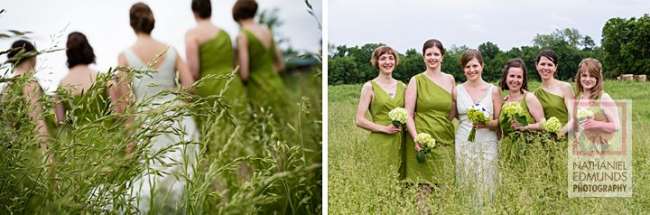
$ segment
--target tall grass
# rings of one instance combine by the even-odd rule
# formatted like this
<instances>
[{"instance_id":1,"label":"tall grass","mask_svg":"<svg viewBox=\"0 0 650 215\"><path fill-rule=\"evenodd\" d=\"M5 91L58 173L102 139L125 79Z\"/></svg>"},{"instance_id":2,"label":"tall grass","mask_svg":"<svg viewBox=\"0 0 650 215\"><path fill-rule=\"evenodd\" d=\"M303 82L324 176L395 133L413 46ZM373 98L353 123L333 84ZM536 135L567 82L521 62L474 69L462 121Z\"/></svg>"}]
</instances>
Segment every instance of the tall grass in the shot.
<instances>
[{"instance_id":1,"label":"tall grass","mask_svg":"<svg viewBox=\"0 0 650 215\"><path fill-rule=\"evenodd\" d=\"M647 83L606 81L605 90L615 99L632 99L633 153L633 196L629 198L568 198L566 171L566 153L558 153L559 157L549 163L544 149L540 147L528 149L531 153L527 154L524 167L514 168L504 162L500 162L499 174L500 178L493 204L476 210L465 187L451 187L434 190L428 199L428 209L435 214L474 214L479 213L498 214L643 214L650 210L650 159L648 155L650 151L650 134L644 132L650 129L650 92ZM420 212L416 203L416 187L401 186L397 173L375 167L376 159L364 149L367 132L355 126L353 121L361 85L329 86L329 143L328 147L329 189L329 214L412 214ZM536 89L540 83L530 83L530 89ZM548 165L558 167L551 170Z\"/></svg>"},{"instance_id":2,"label":"tall grass","mask_svg":"<svg viewBox=\"0 0 650 215\"><path fill-rule=\"evenodd\" d=\"M0 116L3 120L0 138L3 142L0 148L0 214L36 214L137 213L134 196L129 194L133 180L147 174L165 174L148 165L155 161L167 165L182 162L164 157L165 152L183 149L185 145L198 144L201 149L195 168L185 167L187 171L176 176L186 181L183 199L168 199L172 195L163 188L154 192L150 213L176 213L199 214L245 213L314 214L321 211L321 138L320 67L309 72L286 75L285 81L290 93L291 108L295 111L290 120L279 120L268 110L246 110L240 115L230 108L226 101L220 101L206 112L201 99L181 91L173 90L159 95L174 94L181 100L190 101L182 103L172 102L161 104L152 109L140 108L150 106L149 101L134 104L124 116L112 114L97 117L82 123L83 119L70 119L67 124L51 128L50 151L55 157L55 164L47 165L37 150L37 142L31 129L16 130L9 126L29 122L10 117L19 112L26 113L28 108L7 109L1 106ZM152 138L162 134L179 135L183 140L186 135L182 129L172 129L171 125L181 117L206 117L211 124L200 132L201 141L180 141L176 144L153 153L150 149ZM136 149L131 155L124 154L128 143L137 143ZM135 130L125 125L124 121L128 117L133 117ZM52 113L48 111L44 116L51 118ZM48 104L50 99L44 98L44 104ZM19 102L22 97L11 97ZM241 115L250 116L242 120Z\"/></svg>"}]
</instances>

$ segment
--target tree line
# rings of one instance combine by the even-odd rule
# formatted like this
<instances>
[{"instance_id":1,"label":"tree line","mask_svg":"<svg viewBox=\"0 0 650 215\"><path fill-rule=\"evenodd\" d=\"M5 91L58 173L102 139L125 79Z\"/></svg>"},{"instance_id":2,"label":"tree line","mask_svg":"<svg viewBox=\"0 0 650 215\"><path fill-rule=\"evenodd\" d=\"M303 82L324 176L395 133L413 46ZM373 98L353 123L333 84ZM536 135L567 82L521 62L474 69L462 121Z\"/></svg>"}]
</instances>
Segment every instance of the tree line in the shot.
<instances>
[{"instance_id":1,"label":"tree line","mask_svg":"<svg viewBox=\"0 0 650 215\"><path fill-rule=\"evenodd\" d=\"M557 29L549 34L537 34L532 41L532 45L528 46L514 47L506 51L499 48L495 43L488 41L479 45L477 49L482 53L484 60L483 78L488 81L495 81L500 78L503 66L509 59L519 57L525 61L529 78L539 79L534 66L537 54L541 50L547 48L553 49L558 55L559 59L557 77L562 80L571 80L575 75L579 62L584 58L591 57L599 59L603 62L604 75L609 79L625 73L650 75L650 15L646 14L639 18L613 18L608 20L602 30L601 46L596 46L594 41L590 36L581 34L578 30L573 28ZM383 44L377 43L370 43L360 46L330 46L328 68L328 85L362 83L375 77L377 72L369 63L372 51ZM419 48L408 49L405 53L399 53L400 61L393 74L396 79L406 82L414 75L424 71L425 65ZM443 71L453 75L457 81L465 80L459 60L463 52L470 48L464 45L459 47L455 46L447 47L442 66ZM423 42L429 38L423 38Z\"/></svg>"}]
</instances>

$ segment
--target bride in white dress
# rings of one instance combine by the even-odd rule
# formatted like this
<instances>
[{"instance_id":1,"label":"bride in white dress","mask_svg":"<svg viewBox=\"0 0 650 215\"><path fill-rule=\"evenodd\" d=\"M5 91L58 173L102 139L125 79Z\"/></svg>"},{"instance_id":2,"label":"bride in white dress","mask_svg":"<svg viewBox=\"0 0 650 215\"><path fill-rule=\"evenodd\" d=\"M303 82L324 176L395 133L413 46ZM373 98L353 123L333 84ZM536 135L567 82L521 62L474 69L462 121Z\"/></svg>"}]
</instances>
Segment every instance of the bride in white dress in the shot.
<instances>
[{"instance_id":1,"label":"bride in white dress","mask_svg":"<svg viewBox=\"0 0 650 215\"><path fill-rule=\"evenodd\" d=\"M174 111L169 108L183 103L173 94L163 92L177 90L176 82L177 70L182 88L190 88L193 82L191 74L175 49L153 39L150 35L154 25L153 15L149 7L142 3L136 3L131 8L130 13L131 25L135 32L137 39L134 45L119 54L118 65L128 67L146 73L132 75L129 82L121 81L118 85L118 91L122 99L118 99L118 111L124 110L126 103L129 94L133 93L137 113L143 113L142 118L134 117L144 122L139 126L143 129L154 130L155 134L150 140L137 143L141 147L145 147L142 162L145 170L129 184L130 194L141 213L159 210L157 213L165 212L182 213L182 200L186 184L185 180L191 177L199 151L198 140L198 132L194 121L190 116L179 111ZM120 79L124 80L127 75L122 72ZM174 119L160 121L158 117ZM128 150L132 151L134 146L130 146Z\"/></svg>"},{"instance_id":2,"label":"bride in white dress","mask_svg":"<svg viewBox=\"0 0 650 215\"><path fill-rule=\"evenodd\" d=\"M474 204L480 207L484 202L489 201L494 197L497 181L497 140L498 142L496 131L498 127L498 116L502 102L499 88L482 80L483 60L479 51L475 50L467 50L461 58L461 62L467 81L457 87L455 93L457 113L460 123L456 131L455 139L456 172L458 181L461 186L475 190L472 197ZM486 109L491 119L486 125L476 125L476 134L474 142L469 142L468 137L473 124L468 118L467 114L469 109L477 103Z\"/></svg>"}]
</instances>

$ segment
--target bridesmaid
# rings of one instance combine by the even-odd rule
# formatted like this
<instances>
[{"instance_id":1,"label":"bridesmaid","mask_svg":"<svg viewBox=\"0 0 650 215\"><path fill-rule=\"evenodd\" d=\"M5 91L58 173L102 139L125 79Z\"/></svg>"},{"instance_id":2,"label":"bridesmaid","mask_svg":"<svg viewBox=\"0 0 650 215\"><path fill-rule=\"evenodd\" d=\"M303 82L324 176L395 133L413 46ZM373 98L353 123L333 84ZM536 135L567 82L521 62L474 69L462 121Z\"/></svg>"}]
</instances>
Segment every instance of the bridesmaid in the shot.
<instances>
[{"instance_id":1,"label":"bridesmaid","mask_svg":"<svg viewBox=\"0 0 650 215\"><path fill-rule=\"evenodd\" d=\"M73 32L68 35L66 46L67 65L69 70L66 76L60 81L57 96L58 101L55 105L55 113L58 124L62 124L73 119L77 119L74 123L90 123L94 122L103 116L109 115L111 111L110 107L108 86L111 74L106 73L101 75L96 71L90 68L89 64L95 63L95 54L85 35L79 32ZM73 112L68 114L66 118L66 112Z\"/></svg>"},{"instance_id":2,"label":"bridesmaid","mask_svg":"<svg viewBox=\"0 0 650 215\"><path fill-rule=\"evenodd\" d=\"M377 164L377 168L385 169L388 168L392 172L398 173L401 163L402 129L394 126L388 116L388 112L395 108L404 106L404 98L405 84L393 78L392 74L399 62L398 55L392 48L385 46L381 46L374 50L371 57L371 62L374 68L379 70L378 76L374 79L365 83L362 88L359 102L356 114L356 125L371 132L368 138L366 145L373 157L378 157L377 161L382 162ZM370 120L365 117L368 111L372 119Z\"/></svg>"},{"instance_id":3,"label":"bridesmaid","mask_svg":"<svg viewBox=\"0 0 650 215\"><path fill-rule=\"evenodd\" d=\"M579 129L584 135L586 139L586 143L596 150L600 152L607 150L608 144L613 137L615 132L619 130L620 124L618 112L616 105L611 97L604 90L604 81L602 73L602 65L597 59L591 58L586 58L580 62L578 71L576 75L577 101L577 110L585 109L594 112L593 116L586 119L582 119L577 122Z\"/></svg>"},{"instance_id":4,"label":"bridesmaid","mask_svg":"<svg viewBox=\"0 0 650 215\"><path fill-rule=\"evenodd\" d=\"M474 204L480 207L485 203L490 202L493 198L495 193L497 182L497 163L498 155L497 142L498 118L502 104L501 91L499 88L483 80L482 75L484 65L481 53L477 50L469 49L461 56L461 64L467 81L459 85L455 89L456 106L458 113L459 123L455 135L455 149L457 177L461 185L471 189L473 194ZM489 121L484 124L474 124L467 116L469 109L476 104L480 104L486 110L489 115ZM467 140L473 126L476 130L475 142L471 142Z\"/></svg>"},{"instance_id":5,"label":"bridesmaid","mask_svg":"<svg viewBox=\"0 0 650 215\"><path fill-rule=\"evenodd\" d=\"M452 75L442 72L442 66L445 50L442 43L436 39L430 39L425 42L422 49L424 62L427 70L410 78L405 97L405 105L409 116L407 122L409 136L406 143L406 181L419 184L424 194L431 192L431 186L446 186L454 184L454 128L451 120L453 116L454 106L451 93L455 85L455 81ZM417 162L416 153L422 148L413 141L418 133L426 133L430 135L436 140L435 157L430 157L423 163Z\"/></svg>"},{"instance_id":6,"label":"bridesmaid","mask_svg":"<svg viewBox=\"0 0 650 215\"><path fill-rule=\"evenodd\" d=\"M549 49L545 49L538 54L536 62L536 68L540 77L541 77L542 83L540 87L534 91L535 96L538 98L543 108L545 118L555 117L564 125L559 133L562 136L567 133L569 126L569 120L572 114L567 110L572 110L573 105L572 101L575 97L570 84L566 82L555 79L555 75L557 71L557 65L558 58L556 53Z\"/></svg>"},{"instance_id":7,"label":"bridesmaid","mask_svg":"<svg viewBox=\"0 0 650 215\"><path fill-rule=\"evenodd\" d=\"M524 61L520 58L515 58L508 61L504 67L501 79L499 83L502 90L507 90L508 94L504 100L504 105L511 103L517 103L523 108L525 117L527 118L528 124L524 126L519 124L515 121L503 123L506 119L503 110L499 116L500 128L503 138L500 144L502 159L509 163L517 160L516 157L522 156L521 151L516 149L525 146L521 144L527 144L524 136L515 136L511 135L515 131L520 131L524 132L538 130L542 129L541 125L545 122L544 113L540 102L532 93L528 91L527 80L527 70Z\"/></svg>"},{"instance_id":8,"label":"bridesmaid","mask_svg":"<svg viewBox=\"0 0 650 215\"><path fill-rule=\"evenodd\" d=\"M240 25L240 33L237 38L238 54L240 69L240 75L246 86L249 100L255 109L270 107L272 112L280 119L288 120L290 111L287 107L289 107L288 96L282 79L279 73L284 67L282 56L274 41L271 31L267 27L257 24L254 18L256 14L258 6L256 0L238 0L233 7L233 19Z\"/></svg>"},{"instance_id":9,"label":"bridesmaid","mask_svg":"<svg viewBox=\"0 0 650 215\"><path fill-rule=\"evenodd\" d=\"M210 0L192 0L191 6L197 25L186 33L185 37L186 53L189 69L195 80L199 80L199 84L195 87L195 93L207 101L203 107L210 109L215 106L217 96L223 95L223 102L231 107L230 113L236 113L240 114L245 111L248 103L246 99L245 90L240 78L239 73L235 73L235 77L227 78L234 71L234 53L230 37L226 31L216 26L210 21L212 9ZM204 129L204 121L205 117L197 116L195 118L200 130Z\"/></svg>"},{"instance_id":10,"label":"bridesmaid","mask_svg":"<svg viewBox=\"0 0 650 215\"><path fill-rule=\"evenodd\" d=\"M28 143L39 143L40 150L43 156L47 156L47 160L51 165L53 158L48 149L48 144L50 135L48 131L48 125L44 116L43 104L40 100L45 94L34 76L38 52L33 44L25 40L18 40L13 42L7 55L8 61L12 66L13 71L11 81L5 86L1 95L2 110L0 110L6 119L16 123L6 125L6 128L15 128L15 137L21 137L21 130L26 129L33 130L36 138L27 140ZM14 110L12 111L2 111L4 110Z\"/></svg>"}]
</instances>

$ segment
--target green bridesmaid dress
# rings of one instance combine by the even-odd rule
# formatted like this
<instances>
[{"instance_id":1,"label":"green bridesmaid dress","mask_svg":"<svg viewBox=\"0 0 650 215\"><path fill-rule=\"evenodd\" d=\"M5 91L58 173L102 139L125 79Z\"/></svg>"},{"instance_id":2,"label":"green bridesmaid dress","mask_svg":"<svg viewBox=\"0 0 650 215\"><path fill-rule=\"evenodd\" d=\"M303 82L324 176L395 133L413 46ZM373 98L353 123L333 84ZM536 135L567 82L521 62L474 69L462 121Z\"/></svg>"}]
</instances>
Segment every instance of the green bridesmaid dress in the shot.
<instances>
[{"instance_id":1,"label":"green bridesmaid dress","mask_svg":"<svg viewBox=\"0 0 650 215\"><path fill-rule=\"evenodd\" d=\"M519 164L525 154L525 150L529 143L528 144L527 140L525 136L531 135L531 132L527 131L515 131L511 126L510 119L507 119L505 112L501 111L499 117L499 124L502 134L502 138L499 145L499 154L501 158L502 163L510 167L514 166L514 164ZM533 124L536 122L530 113L527 104L525 97L520 100L521 101L505 102L504 105L511 103L517 103L521 106L524 111L524 115L527 120L528 124ZM529 95L526 92L526 96L532 96L534 95Z\"/></svg>"},{"instance_id":2,"label":"green bridesmaid dress","mask_svg":"<svg viewBox=\"0 0 650 215\"><path fill-rule=\"evenodd\" d=\"M10 79L0 94L0 172L2 172L1 178L3 185L2 192L14 196L18 196L22 194L27 190L39 190L46 189L48 180L45 167L45 156L41 153L39 140L35 131L36 124L29 114L31 111L31 106L23 92L24 87L31 82L37 82L30 74L24 74ZM45 195L38 192L30 194L29 198L26 202L25 208L37 208L46 199ZM44 111L48 111L43 101L41 106ZM22 212L32 213L36 213L27 209ZM44 118L48 116L44 113Z\"/></svg>"},{"instance_id":3,"label":"green bridesmaid dress","mask_svg":"<svg viewBox=\"0 0 650 215\"><path fill-rule=\"evenodd\" d=\"M385 168L390 168L389 172L398 172L402 161L402 145L403 130L398 133L392 134L388 134L377 132L370 133L368 137L367 144L370 153L380 161L385 163L377 164L378 167ZM390 125L392 121L387 114L396 107L404 107L404 98L405 84L401 82L398 82L395 97L390 97L375 81L371 81L374 96L370 104L369 111L373 122L382 125Z\"/></svg>"},{"instance_id":4,"label":"green bridesmaid dress","mask_svg":"<svg viewBox=\"0 0 650 215\"><path fill-rule=\"evenodd\" d=\"M272 112L280 119L288 119L290 111L287 92L285 86L281 77L275 69L273 65L273 60L275 57L275 42L271 43L270 47L265 47L253 33L247 30L242 30L248 41L250 78L246 84L247 91L250 103L257 109L262 107L266 108L270 107Z\"/></svg>"},{"instance_id":5,"label":"green bridesmaid dress","mask_svg":"<svg viewBox=\"0 0 650 215\"><path fill-rule=\"evenodd\" d=\"M561 138L555 135L547 136L541 135L545 138L541 138L534 140L533 144L541 144L541 148L534 152L529 153L540 153L544 157L545 161L540 167L547 170L551 177L545 180L550 183L558 185L558 187L565 187L567 170L567 150L568 138ZM568 121L568 111L564 102L564 98L546 91L540 86L534 93L541 103L544 113L545 118L548 119L555 116L564 126ZM540 132L540 134L544 134L546 132Z\"/></svg>"},{"instance_id":6,"label":"green bridesmaid dress","mask_svg":"<svg viewBox=\"0 0 650 215\"><path fill-rule=\"evenodd\" d=\"M71 95L61 88L57 89L57 94L66 111L65 124L72 125L78 128L88 124L93 124L102 125L104 130L111 130L115 125L111 116L112 109L110 99L108 95L108 83L111 79L111 74L107 73L98 73L95 82L89 88L78 95Z\"/></svg>"},{"instance_id":7,"label":"green bridesmaid dress","mask_svg":"<svg viewBox=\"0 0 650 215\"><path fill-rule=\"evenodd\" d=\"M428 156L425 162L421 163L416 159L415 143L409 134L406 144L406 180L410 182L437 185L450 185L454 184L455 178L455 169L454 126L448 118L448 114L452 108L452 98L451 94L436 84L423 73L421 73L415 76L417 88L417 94L414 118L417 133L426 133L432 136L436 141L436 146L433 150L433 156Z\"/></svg>"},{"instance_id":8,"label":"green bridesmaid dress","mask_svg":"<svg viewBox=\"0 0 650 215\"><path fill-rule=\"evenodd\" d=\"M507 120L504 112L502 111L501 110L499 117L499 125L501 129L503 136L507 136L511 133L515 130L512 128L510 123L501 123L506 121ZM522 108L524 111L524 115L526 118L528 123L531 124L535 124L534 119L530 113L527 104L525 97L520 100L521 101L511 102L504 102L504 106L509 103L519 103ZM533 95L528 95L526 92L526 96L531 96Z\"/></svg>"},{"instance_id":9,"label":"green bridesmaid dress","mask_svg":"<svg viewBox=\"0 0 650 215\"><path fill-rule=\"evenodd\" d=\"M583 151L590 151L594 150L600 152L608 149L609 144L613 144L619 142L614 139L616 133L609 133L598 131L594 131L580 130L578 138L578 143L582 143ZM594 113L593 118L594 121L605 122L610 122L605 114L604 110L601 106L601 101L596 101L586 106L578 106L577 109L586 109ZM584 148L584 146L589 146L588 148ZM601 96L598 100L599 100L603 97ZM603 95L607 94L603 92Z\"/></svg>"},{"instance_id":10,"label":"green bridesmaid dress","mask_svg":"<svg viewBox=\"0 0 650 215\"><path fill-rule=\"evenodd\" d=\"M543 108L545 118L548 119L552 117L556 117L564 126L568 121L568 111L566 106L564 102L564 98L560 96L548 92L541 87L539 87L534 93L539 100Z\"/></svg>"},{"instance_id":11,"label":"green bridesmaid dress","mask_svg":"<svg viewBox=\"0 0 650 215\"><path fill-rule=\"evenodd\" d=\"M217 101L216 97L222 95L222 101L230 107L230 112L235 116L241 116L246 110L248 103L244 87L238 73L234 73L235 77L230 77L234 67L233 49L230 37L225 31L221 30L216 36L200 45L199 50L199 73L200 79L195 91L198 96L205 100L203 108L212 108ZM195 119L199 129L203 128L205 117L197 116Z\"/></svg>"}]
</instances>

